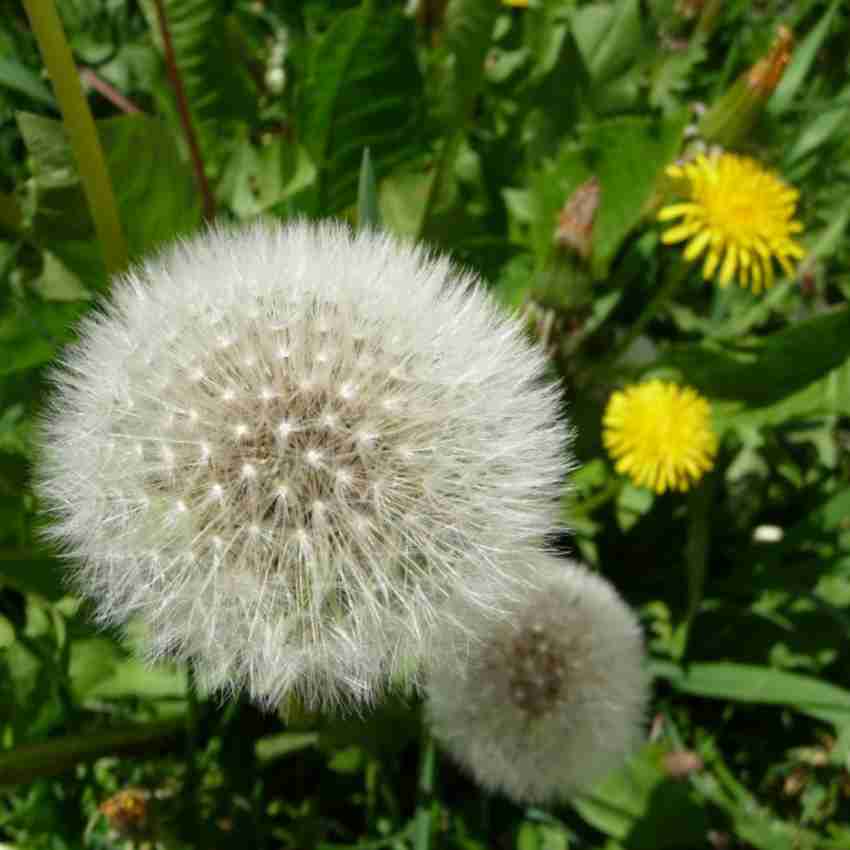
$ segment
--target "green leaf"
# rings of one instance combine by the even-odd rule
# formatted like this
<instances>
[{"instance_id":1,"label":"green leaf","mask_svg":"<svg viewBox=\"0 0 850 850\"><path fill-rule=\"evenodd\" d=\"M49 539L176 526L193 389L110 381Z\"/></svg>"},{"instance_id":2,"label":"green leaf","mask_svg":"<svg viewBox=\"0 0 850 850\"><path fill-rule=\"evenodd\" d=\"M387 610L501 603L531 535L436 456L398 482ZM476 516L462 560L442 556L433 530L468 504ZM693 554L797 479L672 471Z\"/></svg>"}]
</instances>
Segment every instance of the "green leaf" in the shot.
<instances>
[{"instance_id":1,"label":"green leaf","mask_svg":"<svg viewBox=\"0 0 850 850\"><path fill-rule=\"evenodd\" d=\"M676 346L659 365L678 369L686 381L713 399L741 400L757 406L772 404L795 393L843 364L850 355L850 308L843 307L795 324L756 341L747 349L702 345Z\"/></svg>"},{"instance_id":2,"label":"green leaf","mask_svg":"<svg viewBox=\"0 0 850 850\"><path fill-rule=\"evenodd\" d=\"M605 83L628 69L639 52L643 40L642 15L639 0L619 0L615 4L595 3L582 7L574 13L572 24L574 35L587 64L591 76L595 84Z\"/></svg>"},{"instance_id":3,"label":"green leaf","mask_svg":"<svg viewBox=\"0 0 850 850\"><path fill-rule=\"evenodd\" d=\"M340 13L318 41L312 52L300 106L301 136L318 170L318 203L323 215L338 212L356 200L362 150L369 146L376 173L380 175L421 151L421 110L422 82L415 56L412 23L397 9L378 12L370 1L360 7Z\"/></svg>"},{"instance_id":4,"label":"green leaf","mask_svg":"<svg viewBox=\"0 0 850 850\"><path fill-rule=\"evenodd\" d=\"M450 71L441 88L444 94L443 120L447 127L455 129L466 124L471 115L475 102L484 80L484 61L492 40L494 26L500 10L499 4L490 0L450 0L445 12L444 28L444 42Z\"/></svg>"},{"instance_id":5,"label":"green leaf","mask_svg":"<svg viewBox=\"0 0 850 850\"><path fill-rule=\"evenodd\" d=\"M810 419L845 415L850 416L850 358L843 365L831 371L821 379L811 382L802 389L771 404L758 406L739 402L720 402L713 405L715 419L720 431L728 427L735 428L753 428L774 427L793 420Z\"/></svg>"},{"instance_id":6,"label":"green leaf","mask_svg":"<svg viewBox=\"0 0 850 850\"><path fill-rule=\"evenodd\" d=\"M91 294L79 276L72 271L58 256L47 249L43 255L43 269L41 275L30 285L44 300L73 301L80 301L89 298Z\"/></svg>"},{"instance_id":7,"label":"green leaf","mask_svg":"<svg viewBox=\"0 0 850 850\"><path fill-rule=\"evenodd\" d=\"M152 666L135 657L126 658L117 661L110 671L108 676L101 678L87 689L87 696L92 699L113 699L145 697L152 700L179 700L181 704L186 694L186 672L171 665L159 664Z\"/></svg>"},{"instance_id":8,"label":"green leaf","mask_svg":"<svg viewBox=\"0 0 850 850\"><path fill-rule=\"evenodd\" d=\"M603 833L620 840L631 850L653 850L701 846L708 824L707 812L691 798L687 787L669 780L662 766L665 749L659 745L650 745L633 757L623 769L612 774L591 792L575 795L570 802L584 820Z\"/></svg>"},{"instance_id":9,"label":"green leaf","mask_svg":"<svg viewBox=\"0 0 850 850\"><path fill-rule=\"evenodd\" d=\"M626 237L645 215L644 208L655 190L664 168L677 156L688 117L686 113L682 112L658 121L650 118L623 117L598 122L585 135L586 150L585 159L591 172L599 178L601 189L600 201L593 227L593 263L596 274L602 277Z\"/></svg>"},{"instance_id":10,"label":"green leaf","mask_svg":"<svg viewBox=\"0 0 850 850\"><path fill-rule=\"evenodd\" d=\"M655 675L665 679L679 691L697 696L741 702L785 706L838 727L850 723L850 691L810 677L761 666L722 662L692 664L683 669L673 664L658 662L652 665Z\"/></svg>"},{"instance_id":11,"label":"green leaf","mask_svg":"<svg viewBox=\"0 0 850 850\"><path fill-rule=\"evenodd\" d=\"M255 746L255 750L257 761L264 765L277 760L291 753L316 746L319 740L319 732L285 732L266 736L257 740Z\"/></svg>"},{"instance_id":12,"label":"green leaf","mask_svg":"<svg viewBox=\"0 0 850 850\"><path fill-rule=\"evenodd\" d=\"M846 88L835 96L836 103L830 105L823 111L812 116L811 120L802 121L801 131L794 144L785 155L785 162L790 166L830 140L838 141L846 135L848 118L850 111L847 101L850 97L850 88Z\"/></svg>"},{"instance_id":13,"label":"green leaf","mask_svg":"<svg viewBox=\"0 0 850 850\"><path fill-rule=\"evenodd\" d=\"M378 204L376 180L372 166L368 146L363 152L358 188L357 211L357 219L359 228L380 229L381 223L380 210Z\"/></svg>"},{"instance_id":14,"label":"green leaf","mask_svg":"<svg viewBox=\"0 0 850 850\"><path fill-rule=\"evenodd\" d=\"M833 19L841 4L841 0L833 0L833 2L816 26L796 48L779 84L767 104L768 113L778 115L786 110L801 87L829 31Z\"/></svg>"},{"instance_id":15,"label":"green leaf","mask_svg":"<svg viewBox=\"0 0 850 850\"><path fill-rule=\"evenodd\" d=\"M188 165L180 156L172 130L157 118L144 115L129 115L97 122L116 193L131 256L136 257L146 254L163 243L194 230L201 222L199 201L194 180Z\"/></svg>"},{"instance_id":16,"label":"green leaf","mask_svg":"<svg viewBox=\"0 0 850 850\"><path fill-rule=\"evenodd\" d=\"M0 550L0 585L8 584L23 592L35 593L53 601L60 599L67 591L64 584L65 568L61 561L26 550L6 548Z\"/></svg>"},{"instance_id":17,"label":"green leaf","mask_svg":"<svg viewBox=\"0 0 850 850\"><path fill-rule=\"evenodd\" d=\"M269 210L315 182L315 171L305 150L282 136L275 137L271 142L257 146L251 142L246 131L241 141L235 145L225 167L216 193L233 211L239 218L251 218Z\"/></svg>"},{"instance_id":18,"label":"green leaf","mask_svg":"<svg viewBox=\"0 0 850 850\"><path fill-rule=\"evenodd\" d=\"M54 356L59 347L72 337L72 325L88 306L90 302L45 302L34 298L26 299L13 299L0 315L0 376L18 372L44 364Z\"/></svg>"},{"instance_id":19,"label":"green leaf","mask_svg":"<svg viewBox=\"0 0 850 850\"><path fill-rule=\"evenodd\" d=\"M23 403L9 405L0 415L0 452L28 457L31 449L31 419L26 416L26 411Z\"/></svg>"},{"instance_id":20,"label":"green leaf","mask_svg":"<svg viewBox=\"0 0 850 850\"><path fill-rule=\"evenodd\" d=\"M378 195L382 219L387 229L395 233L408 236L416 236L421 230L424 212L433 181L433 173L404 169L399 169L381 180Z\"/></svg>"},{"instance_id":21,"label":"green leaf","mask_svg":"<svg viewBox=\"0 0 850 850\"><path fill-rule=\"evenodd\" d=\"M225 0L163 0L177 65L193 116L199 122L202 136L208 141L215 141L223 123L256 121L257 101L256 92L247 72L247 63L243 57L242 41L237 18L230 11L233 5ZM159 28L153 3L145 0L142 6L157 45L162 50Z\"/></svg>"},{"instance_id":22,"label":"green leaf","mask_svg":"<svg viewBox=\"0 0 850 850\"><path fill-rule=\"evenodd\" d=\"M120 663L125 659L126 655L115 642L103 637L74 640L71 644L68 674L71 681L72 692L76 700L82 703L96 686L112 677Z\"/></svg>"},{"instance_id":23,"label":"green leaf","mask_svg":"<svg viewBox=\"0 0 850 850\"><path fill-rule=\"evenodd\" d=\"M112 179L131 255L137 257L145 254L160 244L197 227L200 222L200 210L192 174L180 156L173 135L163 122L150 116L135 114L99 121L97 125ZM92 237L93 227L61 122L28 113L17 113L18 125L29 153L36 204L33 228L36 237L45 241L54 251L56 240L82 241Z\"/></svg>"},{"instance_id":24,"label":"green leaf","mask_svg":"<svg viewBox=\"0 0 850 850\"><path fill-rule=\"evenodd\" d=\"M20 236L23 217L18 201L14 194L2 192L0 192L0 235L15 236Z\"/></svg>"},{"instance_id":25,"label":"green leaf","mask_svg":"<svg viewBox=\"0 0 850 850\"><path fill-rule=\"evenodd\" d=\"M49 89L41 79L27 67L13 59L0 57L0 85L23 94L44 105L56 109L56 102Z\"/></svg>"}]
</instances>

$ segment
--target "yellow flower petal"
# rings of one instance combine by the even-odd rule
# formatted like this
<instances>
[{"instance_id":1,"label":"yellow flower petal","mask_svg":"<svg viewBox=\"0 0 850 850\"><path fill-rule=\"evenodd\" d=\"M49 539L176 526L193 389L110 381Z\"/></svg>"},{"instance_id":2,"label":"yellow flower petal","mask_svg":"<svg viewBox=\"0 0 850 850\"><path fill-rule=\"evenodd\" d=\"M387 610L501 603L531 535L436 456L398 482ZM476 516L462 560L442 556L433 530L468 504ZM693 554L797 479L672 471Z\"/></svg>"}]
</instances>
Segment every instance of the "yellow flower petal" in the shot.
<instances>
[{"instance_id":1,"label":"yellow flower petal","mask_svg":"<svg viewBox=\"0 0 850 850\"><path fill-rule=\"evenodd\" d=\"M698 259L707 248L702 270L705 279L716 278L721 286L727 286L735 277L742 286L749 286L758 291L771 285L774 277L773 264L777 262L787 276L793 274L792 260L802 259L806 251L790 238L804 229L794 217L799 192L752 159L728 153L709 156L701 153L689 162L669 166L665 171L669 176L687 181L684 200L664 206L657 215L659 221L682 220L661 234L664 245L685 242L684 256L689 262Z\"/></svg>"},{"instance_id":2,"label":"yellow flower petal","mask_svg":"<svg viewBox=\"0 0 850 850\"><path fill-rule=\"evenodd\" d=\"M648 487L660 494L669 490L685 491L713 466L717 448L717 439L711 427L711 409L708 401L692 389L656 379L615 392L610 398L603 417L603 443L614 462L617 472L628 476L637 486Z\"/></svg>"},{"instance_id":3,"label":"yellow flower petal","mask_svg":"<svg viewBox=\"0 0 850 850\"><path fill-rule=\"evenodd\" d=\"M665 221L677 218L692 212L699 211L699 206L692 203L681 203L666 206L660 210L657 217L659 221Z\"/></svg>"},{"instance_id":4,"label":"yellow flower petal","mask_svg":"<svg viewBox=\"0 0 850 850\"><path fill-rule=\"evenodd\" d=\"M666 231L662 234L661 241L666 244L670 244L688 239L692 235L700 230L700 223L690 222L678 225Z\"/></svg>"},{"instance_id":5,"label":"yellow flower petal","mask_svg":"<svg viewBox=\"0 0 850 850\"><path fill-rule=\"evenodd\" d=\"M719 279L719 283L721 287L727 287L735 273L737 265L737 246L734 242L727 245L726 252Z\"/></svg>"}]
</instances>

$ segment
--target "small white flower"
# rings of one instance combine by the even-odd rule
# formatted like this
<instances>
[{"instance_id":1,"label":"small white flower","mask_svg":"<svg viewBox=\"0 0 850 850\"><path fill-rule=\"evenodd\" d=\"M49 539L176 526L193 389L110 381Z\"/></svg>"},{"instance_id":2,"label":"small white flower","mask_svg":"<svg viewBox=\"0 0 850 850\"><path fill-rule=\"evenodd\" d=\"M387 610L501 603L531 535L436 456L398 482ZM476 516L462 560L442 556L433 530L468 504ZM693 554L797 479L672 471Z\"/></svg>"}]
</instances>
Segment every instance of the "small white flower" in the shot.
<instances>
[{"instance_id":1,"label":"small white flower","mask_svg":"<svg viewBox=\"0 0 850 850\"><path fill-rule=\"evenodd\" d=\"M76 586L96 602L102 622L122 623L139 614L151 629L151 656L171 655L191 660L205 685L234 691L246 687L257 701L270 706L292 694L311 706L370 700L426 649L445 598L458 594L482 606L512 580L503 555L518 543L537 539L558 523L557 496L566 466L567 427L559 420L557 390L543 380L545 356L526 341L520 321L502 314L474 276L421 249L375 233L351 234L343 225L263 224L242 231L217 229L178 245L115 283L112 301L84 322L80 338L54 376L58 388L45 420L38 490L57 520L50 533L77 559Z\"/></svg>"},{"instance_id":2,"label":"small white flower","mask_svg":"<svg viewBox=\"0 0 850 850\"><path fill-rule=\"evenodd\" d=\"M508 618L490 618L485 611L469 609L463 604L453 606L456 619L464 624L462 631L445 632L428 670L427 711L435 736L478 783L488 789L501 791L517 801L543 802L567 796L591 786L623 761L640 739L648 695L648 678L643 666L643 640L637 620L608 581L579 566L543 553L528 554L519 573L529 582L523 598L507 602Z\"/></svg>"}]
</instances>

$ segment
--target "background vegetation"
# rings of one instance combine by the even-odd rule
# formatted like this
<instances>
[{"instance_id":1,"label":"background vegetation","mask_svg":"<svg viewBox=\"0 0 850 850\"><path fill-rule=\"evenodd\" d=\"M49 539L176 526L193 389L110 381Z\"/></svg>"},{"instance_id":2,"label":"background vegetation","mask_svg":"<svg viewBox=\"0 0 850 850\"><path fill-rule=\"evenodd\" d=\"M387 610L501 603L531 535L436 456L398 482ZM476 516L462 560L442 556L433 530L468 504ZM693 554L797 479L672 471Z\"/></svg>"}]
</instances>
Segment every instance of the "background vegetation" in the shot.
<instances>
[{"instance_id":1,"label":"background vegetation","mask_svg":"<svg viewBox=\"0 0 850 850\"><path fill-rule=\"evenodd\" d=\"M124 246L100 243L52 89L22 5L4 0L0 4L0 786L0 843L10 848L103 848L157 841L163 847L374 848L759 848L765 850L850 847L850 419L850 326L847 224L850 217L850 17L845 3L819 0L611 0L539 0L517 9L489 0L404 3L378 0L62 0L60 12L103 147L131 260L202 223L203 217L346 216L365 219L444 248L485 275L506 305L526 311L530 332L542 336L565 386L582 464L563 506L575 535L556 542L609 577L642 615L656 676L649 743L628 768L588 795L551 809L519 808L481 793L427 742L416 701L392 701L364 719L300 717L288 724L240 702L224 705L188 694L184 669L141 666L126 643L92 628L85 605L62 589L63 564L39 542L40 515L29 485L33 424L45 397L45 370L74 333L74 323L108 288L107 268L121 265ZM655 297L681 252L661 244L653 214L665 190L662 171L701 132L757 158L798 188L807 256L796 273L762 295L705 283L694 269L667 301ZM721 447L714 471L691 493L657 496L617 475L601 444L601 414L612 390L651 374L688 382L710 398ZM720 131L698 122L773 45L779 23L791 28L797 41L777 87L737 106ZM157 7L165 11L196 145L192 151L166 60ZM580 215L566 201L593 176L599 191Z\"/></svg>"}]
</instances>

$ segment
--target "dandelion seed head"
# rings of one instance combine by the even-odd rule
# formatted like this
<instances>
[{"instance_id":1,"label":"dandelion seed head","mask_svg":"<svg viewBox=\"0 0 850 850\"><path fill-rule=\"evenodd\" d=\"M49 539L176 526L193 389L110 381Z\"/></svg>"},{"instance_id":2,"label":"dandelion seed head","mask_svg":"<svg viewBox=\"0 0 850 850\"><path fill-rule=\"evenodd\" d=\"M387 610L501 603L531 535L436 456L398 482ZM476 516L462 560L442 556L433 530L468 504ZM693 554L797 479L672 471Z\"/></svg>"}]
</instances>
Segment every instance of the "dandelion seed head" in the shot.
<instances>
[{"instance_id":1,"label":"dandelion seed head","mask_svg":"<svg viewBox=\"0 0 850 850\"><path fill-rule=\"evenodd\" d=\"M564 460L569 431L559 416L557 390L544 380L544 355L524 338L521 322L500 312L477 279L421 249L372 233L353 235L341 225L263 224L243 231L215 229L169 250L115 283L111 302L84 322L80 338L55 373L57 389L43 428L38 490L55 518L51 533L76 560L76 587L95 601L103 623L122 623L138 615L150 626L151 655L190 659L204 684L227 691L246 689L261 704L274 705L292 695L317 708L371 700L422 651L439 618L442 599L454 594L484 602L512 579L499 554L558 525L558 495L569 461Z\"/></svg>"},{"instance_id":2,"label":"dandelion seed head","mask_svg":"<svg viewBox=\"0 0 850 850\"><path fill-rule=\"evenodd\" d=\"M435 736L466 771L486 789L502 792L519 802L547 802L587 789L622 763L640 740L648 696L648 677L643 669L643 639L636 618L607 581L578 566L543 553L528 553L521 574L528 579L527 590L507 601L508 617L495 619L485 612L454 608L459 628L446 630L428 671L426 710Z\"/></svg>"}]
</instances>

